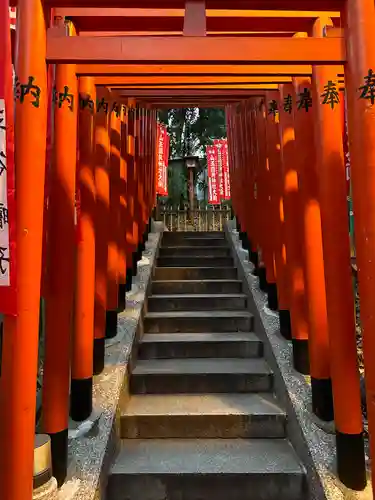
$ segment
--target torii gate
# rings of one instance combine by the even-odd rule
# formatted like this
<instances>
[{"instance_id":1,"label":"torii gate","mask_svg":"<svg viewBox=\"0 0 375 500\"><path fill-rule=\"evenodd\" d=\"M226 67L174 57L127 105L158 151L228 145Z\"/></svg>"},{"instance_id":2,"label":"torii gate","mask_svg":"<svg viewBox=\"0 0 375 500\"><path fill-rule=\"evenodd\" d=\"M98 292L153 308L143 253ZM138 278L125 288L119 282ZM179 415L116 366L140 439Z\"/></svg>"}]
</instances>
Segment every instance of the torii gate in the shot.
<instances>
[{"instance_id":1,"label":"torii gate","mask_svg":"<svg viewBox=\"0 0 375 500\"><path fill-rule=\"evenodd\" d=\"M373 355L375 254L374 161L375 114L370 102L358 96L375 61L372 39L375 26L374 0L306 0L232 1L229 6L225 0L164 0L146 16L138 10L139 0L18 0L16 75L25 87L30 76L41 93L36 107L30 86L23 104L17 100L15 129L17 212L18 317L5 319L2 374L0 380L1 425L0 444L5 460L0 469L1 495L12 500L27 500L31 497L40 283L42 274L42 246L47 113L47 63L56 64L56 91L63 95L65 85L77 102L79 92L92 98L112 96L133 111L137 102L143 107L127 116L128 155L135 160L134 138L143 138L142 167L134 189L132 219L121 211L119 199L110 200L108 185L114 171L118 182L124 171L116 158L122 146L117 143L125 116L110 123L105 114L96 118L95 128L88 108L80 111L78 180L81 194L77 259L67 242L74 243L74 182L77 138L76 113L64 107L55 116L55 176L51 194L50 291L47 295L47 363L44 402L47 431L66 462L69 368L72 361L72 407L78 420L90 410L93 361L102 365L105 322L112 327L117 307L117 282L123 284L132 267L123 255L121 267L116 268L116 250L108 246L108 235L117 232L108 222L119 210L123 215L122 223L139 227L130 249L137 253L154 201L154 183L152 171L156 121L155 108L188 105L226 105L235 209L254 261L257 247L262 247L265 277L278 293L280 319L285 318L285 335L291 334L287 324L291 316L295 367L306 373L309 348L314 412L328 420L332 412L331 384L337 432L337 450L340 478L349 486L360 489L365 485L362 430L353 320L349 244L347 240L345 187L340 110L316 105L310 115L293 114L281 106L289 96L293 105L306 87L318 101L329 79L345 86L348 105L349 134L364 347L370 436L375 432L374 412L375 370L371 362ZM273 201L282 193L286 213L284 237L288 248L288 270L282 260L283 250L276 205L266 202L270 194ZM73 298L73 266L77 265L74 353L70 361L68 331ZM70 16L79 36L60 24L46 29L51 6L57 16ZM301 202L306 203L306 233L298 232L296 215ZM314 145L308 134L315 130L316 171L303 169L303 160L314 153ZM97 198L102 205L101 217L95 219L96 229L105 245L95 245L92 228ZM265 208L269 214L268 222L278 236L271 239L258 221ZM90 163L94 145L101 154L102 176ZM95 289L104 305L94 317L94 302L88 296ZM265 102L277 102L279 117L267 113ZM308 315L295 290L306 294L310 308ZM242 11L220 15L209 10L226 8ZM150 18L157 19L160 34L153 36ZM156 2L142 0L142 9L153 9ZM122 278L106 279L121 268ZM62 336L48 334L53 324ZM300 173L306 184L301 190L297 180ZM124 20L124 7L134 12ZM259 192L249 198L246 187ZM257 142L257 157L250 144ZM265 7L275 13L261 15ZM266 155L271 169L264 168ZM304 267L306 284L300 278ZM283 281L289 274L290 287ZM244 9L258 9L252 15ZM118 36L105 36L114 30ZM276 274L272 261L275 253Z\"/></svg>"}]
</instances>

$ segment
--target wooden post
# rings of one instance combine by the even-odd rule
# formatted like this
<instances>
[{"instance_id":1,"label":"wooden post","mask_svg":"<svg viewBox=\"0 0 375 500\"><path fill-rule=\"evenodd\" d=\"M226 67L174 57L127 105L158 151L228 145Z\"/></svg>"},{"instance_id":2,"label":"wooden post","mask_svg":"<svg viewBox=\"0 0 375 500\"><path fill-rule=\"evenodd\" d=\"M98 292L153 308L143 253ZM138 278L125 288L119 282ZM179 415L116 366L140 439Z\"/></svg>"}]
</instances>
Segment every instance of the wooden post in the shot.
<instances>
[{"instance_id":1,"label":"wooden post","mask_svg":"<svg viewBox=\"0 0 375 500\"><path fill-rule=\"evenodd\" d=\"M5 316L2 351L2 370L0 380L2 397L0 441L1 449L1 498L16 500L28 500L32 498L36 399L36 388L38 357L39 311L41 275L46 144L47 120L47 78L45 58L46 54L46 26L42 0L19 0L17 7L16 54L15 70L18 80L16 91L15 148L15 166L17 199L16 232L17 292L17 317Z\"/></svg>"},{"instance_id":2,"label":"wooden post","mask_svg":"<svg viewBox=\"0 0 375 500\"><path fill-rule=\"evenodd\" d=\"M109 120L110 124L110 153L109 176L110 181L109 204L109 217L108 250L107 273L107 300L106 323L106 338L114 338L117 334L118 298L118 285L119 241L120 194L119 190L120 176L121 135L121 123L120 108L117 112L113 111L110 116Z\"/></svg>"},{"instance_id":3,"label":"wooden post","mask_svg":"<svg viewBox=\"0 0 375 500\"><path fill-rule=\"evenodd\" d=\"M272 106L277 105L275 110L267 113L266 129L267 135L267 152L271 194L270 205L270 216L273 220L273 246L274 250L277 288L269 287L268 292L269 300L271 295L272 302L278 305L281 329L287 329L287 336L290 336L290 319L288 289L286 282L286 249L284 232L282 179L280 137L279 125L280 95L279 91L270 91L266 93L267 106ZM272 293L278 293L276 300L272 297Z\"/></svg>"},{"instance_id":4,"label":"wooden post","mask_svg":"<svg viewBox=\"0 0 375 500\"><path fill-rule=\"evenodd\" d=\"M43 383L43 402L42 406L43 422L43 430L51 436L51 442L53 473L59 485L63 484L67 471L69 399L71 355L71 332L73 316L73 305L75 278L76 234L75 229L75 191L76 177L78 88L74 65L57 65L55 76L54 127L54 153L50 178L50 191L48 211L49 224L48 235L48 253L47 292L45 300L45 349Z\"/></svg>"},{"instance_id":5,"label":"wooden post","mask_svg":"<svg viewBox=\"0 0 375 500\"><path fill-rule=\"evenodd\" d=\"M95 103L96 96L94 80L90 77L79 77L79 88L80 104L78 125L79 141L79 159L77 167L77 235L76 272L75 307L74 316L74 330L72 344L72 363L71 380L70 413L73 420L80 421L85 419L91 414L92 408L93 347L94 339L94 305L95 275L95 189L93 163L93 130Z\"/></svg>"},{"instance_id":6,"label":"wooden post","mask_svg":"<svg viewBox=\"0 0 375 500\"><path fill-rule=\"evenodd\" d=\"M127 146L127 200L128 206L127 215L127 226L126 235L129 254L127 255L126 287L127 291L131 290L133 274L135 276L133 261L134 263L134 252L135 252L138 240L138 227L136 217L136 182L135 171L136 167L135 162L135 129L136 121L135 112L136 112L134 99L128 99L128 123Z\"/></svg>"},{"instance_id":7,"label":"wooden post","mask_svg":"<svg viewBox=\"0 0 375 500\"><path fill-rule=\"evenodd\" d=\"M316 166L316 146L314 142L314 128L312 107L319 106L318 102L311 101L311 82L309 78L293 78L296 94L296 109L294 109L296 142L296 164L300 188L300 213L303 235L302 256L304 260L305 292L306 302L309 324L309 351L313 412L323 420L329 421L333 419L333 411L332 390L330 374L328 324L327 313L321 223L319 196L319 183ZM321 138L316 137L316 142Z\"/></svg>"},{"instance_id":8,"label":"wooden post","mask_svg":"<svg viewBox=\"0 0 375 500\"><path fill-rule=\"evenodd\" d=\"M357 452L362 440L362 453L350 466L350 478L354 473L363 478L360 487L365 484L365 470L359 376L356 343L355 318L353 312L354 297L352 283L350 241L348 237L347 210L347 195L346 176L343 149L343 104L338 92L337 76L338 68L334 66L314 66L312 82L314 93L313 98L316 103L314 107L315 143L317 158L316 164L319 183L319 193L322 221L328 323L329 327L331 376L333 388L335 425L339 435L348 433L361 435L357 439L358 443ZM337 450L338 470L342 475L342 464L348 463L348 456L343 455L338 436ZM322 36L328 20L318 19L314 25L314 36ZM327 92L328 81L336 86L336 92ZM348 476L344 474L341 478L345 484ZM327 103L323 103L327 95Z\"/></svg>"},{"instance_id":9,"label":"wooden post","mask_svg":"<svg viewBox=\"0 0 375 500\"><path fill-rule=\"evenodd\" d=\"M133 171L134 193L134 224L135 230L133 233L135 244L135 250L133 251L132 262L132 270L133 276L137 275L137 269L138 261L140 260L142 251L142 239L143 235L142 220L142 195L143 189L141 173L140 142L140 133L141 109L137 103L135 103L134 114L134 126L133 130L134 138L134 156Z\"/></svg>"},{"instance_id":10,"label":"wooden post","mask_svg":"<svg viewBox=\"0 0 375 500\"><path fill-rule=\"evenodd\" d=\"M344 20L347 51L347 63L345 67L345 83L348 102L348 122L352 189L359 290L361 302L361 321L363 340L367 409L370 439L370 456L375 457L375 409L373 404L375 392L375 370L373 362L375 350L375 341L373 333L375 329L375 318L373 310L373 299L375 295L375 229L375 152L373 146L375 138L375 109L373 96L374 80L372 73L375 69L375 48L373 42L373 35L375 28L375 18L374 3L370 0L359 0L355 2L346 2L346 10ZM340 458L339 474L342 481L354 489L362 489L365 484L365 474L362 468L353 466L354 461L362 464L363 450L361 426L355 425L351 426L349 414L344 426L336 433L337 454ZM375 463L372 459L372 473L375 474ZM355 407L350 409L355 412Z\"/></svg>"},{"instance_id":11,"label":"wooden post","mask_svg":"<svg viewBox=\"0 0 375 500\"><path fill-rule=\"evenodd\" d=\"M258 270L259 282L259 286L262 291L267 292L270 285L274 289L276 288L274 264L274 250L272 246L271 235L273 231L272 222L272 218L267 217L271 208L269 200L269 178L267 162L266 139L266 107L263 99L258 99L256 106L256 129L257 151L256 171L257 181L257 196L259 197L257 215L258 221L257 226L261 251L261 264ZM275 308L277 309L277 304L274 304Z\"/></svg>"},{"instance_id":12,"label":"wooden post","mask_svg":"<svg viewBox=\"0 0 375 500\"><path fill-rule=\"evenodd\" d=\"M251 240L252 237L251 232L251 210L250 197L246 195L245 190L249 184L251 173L251 167L248 161L248 145L250 138L248 132L248 127L247 116L248 108L245 101L240 104L239 110L240 110L238 117L238 133L240 137L239 151L238 154L244 178L244 181L241 186L243 193L244 204L243 209L242 225L240 235L243 248L250 252L252 243Z\"/></svg>"},{"instance_id":13,"label":"wooden post","mask_svg":"<svg viewBox=\"0 0 375 500\"><path fill-rule=\"evenodd\" d=\"M303 237L300 219L300 189L298 175L296 168L295 129L293 108L296 104L294 88L292 84L284 84L280 86L282 106L280 110L281 157L282 163L284 207L285 233L287 252L287 274L290 302L293 354L293 363L296 370L305 374L309 373L308 337L309 331L305 298L305 285L302 252Z\"/></svg>"},{"instance_id":14,"label":"wooden post","mask_svg":"<svg viewBox=\"0 0 375 500\"><path fill-rule=\"evenodd\" d=\"M118 306L119 312L125 310L126 306L126 279L127 257L126 225L128 205L127 196L127 189L126 185L127 181L127 114L125 106L121 104L121 121L120 144L120 171L119 194L119 200L120 206L118 242L119 250L118 273L119 280L118 291Z\"/></svg>"},{"instance_id":15,"label":"wooden post","mask_svg":"<svg viewBox=\"0 0 375 500\"><path fill-rule=\"evenodd\" d=\"M104 88L97 88L97 106L94 125L94 151L95 165L94 170L96 193L95 228L95 301L94 324L94 374L100 373L104 367L104 349L106 330L107 296L108 274L107 275L110 213L110 140L109 135L111 104L108 90ZM99 104L104 102L104 107Z\"/></svg>"}]
</instances>

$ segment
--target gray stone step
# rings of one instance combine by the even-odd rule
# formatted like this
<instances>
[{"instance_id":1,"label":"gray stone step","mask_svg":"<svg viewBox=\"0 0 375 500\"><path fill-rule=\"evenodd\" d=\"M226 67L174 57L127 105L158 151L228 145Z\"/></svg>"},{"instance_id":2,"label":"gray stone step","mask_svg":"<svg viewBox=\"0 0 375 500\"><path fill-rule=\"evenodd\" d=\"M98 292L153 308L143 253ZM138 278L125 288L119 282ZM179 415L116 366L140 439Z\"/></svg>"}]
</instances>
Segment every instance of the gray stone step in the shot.
<instances>
[{"instance_id":1,"label":"gray stone step","mask_svg":"<svg viewBox=\"0 0 375 500\"><path fill-rule=\"evenodd\" d=\"M301 500L307 498L305 487L305 472L289 442L283 439L233 439L220 440L216 439L163 439L159 440L123 440L121 449L111 470L109 478L107 500L259 500Z\"/></svg>"},{"instance_id":2,"label":"gray stone step","mask_svg":"<svg viewBox=\"0 0 375 500\"><path fill-rule=\"evenodd\" d=\"M200 231L177 231L173 232L169 231L165 231L163 234L163 241L172 240L182 240L191 238L198 239L225 239L225 233L222 231L210 231L206 232Z\"/></svg>"},{"instance_id":3,"label":"gray stone step","mask_svg":"<svg viewBox=\"0 0 375 500\"><path fill-rule=\"evenodd\" d=\"M234 332L239 331L248 332L253 330L254 318L252 314L246 311L196 311L192 312L180 311L174 311L172 312L150 312L145 315L144 320L144 333L177 333L181 332L185 333L212 332Z\"/></svg>"},{"instance_id":4,"label":"gray stone step","mask_svg":"<svg viewBox=\"0 0 375 500\"><path fill-rule=\"evenodd\" d=\"M147 310L151 312L174 311L180 311L219 310L235 310L246 309L247 305L247 296L244 294L172 294L168 295L152 295L147 298Z\"/></svg>"},{"instance_id":5,"label":"gray stone step","mask_svg":"<svg viewBox=\"0 0 375 500\"><path fill-rule=\"evenodd\" d=\"M223 359L211 358L198 359L138 360L136 365L131 374L130 381L130 390L132 394L157 394L190 393L200 394L205 393L219 393L266 392L271 390L273 377L271 370L263 358L249 359L227 358Z\"/></svg>"},{"instance_id":6,"label":"gray stone step","mask_svg":"<svg viewBox=\"0 0 375 500\"><path fill-rule=\"evenodd\" d=\"M249 394L212 394L196 395L192 394L170 395L150 395L132 396L129 402L121 408L121 437L150 439L165 438L218 438L222 439L235 438L281 438L285 437L286 414L278 405L273 395L265 393Z\"/></svg>"},{"instance_id":7,"label":"gray stone step","mask_svg":"<svg viewBox=\"0 0 375 500\"><path fill-rule=\"evenodd\" d=\"M237 279L237 269L233 267L205 267L200 267L191 268L181 267L180 268L174 267L156 267L154 270L154 280L183 280L228 279Z\"/></svg>"},{"instance_id":8,"label":"gray stone step","mask_svg":"<svg viewBox=\"0 0 375 500\"><path fill-rule=\"evenodd\" d=\"M242 289L242 282L239 280L190 280L180 281L176 280L168 281L152 281L152 294L174 294L210 293L218 294L221 293L227 294L232 293L241 293Z\"/></svg>"},{"instance_id":9,"label":"gray stone step","mask_svg":"<svg viewBox=\"0 0 375 500\"><path fill-rule=\"evenodd\" d=\"M160 247L177 246L201 246L228 247L228 243L225 238L215 237L199 237L195 236L183 237L170 237L166 239L164 235Z\"/></svg>"},{"instance_id":10,"label":"gray stone step","mask_svg":"<svg viewBox=\"0 0 375 500\"><path fill-rule=\"evenodd\" d=\"M230 256L231 252L229 247L219 246L214 247L212 246L172 246L168 247L161 247L159 251L159 257L176 256L184 255L187 256L210 256L223 257Z\"/></svg>"},{"instance_id":11,"label":"gray stone step","mask_svg":"<svg viewBox=\"0 0 375 500\"><path fill-rule=\"evenodd\" d=\"M157 257L157 267L198 267L200 266L205 267L230 267L234 265L233 257L200 256L179 255L179 256Z\"/></svg>"},{"instance_id":12,"label":"gray stone step","mask_svg":"<svg viewBox=\"0 0 375 500\"><path fill-rule=\"evenodd\" d=\"M170 333L148 334L143 335L138 350L138 358L143 359L198 358L237 358L251 358L263 356L263 344L255 334L251 333L231 332L233 333Z\"/></svg>"}]
</instances>

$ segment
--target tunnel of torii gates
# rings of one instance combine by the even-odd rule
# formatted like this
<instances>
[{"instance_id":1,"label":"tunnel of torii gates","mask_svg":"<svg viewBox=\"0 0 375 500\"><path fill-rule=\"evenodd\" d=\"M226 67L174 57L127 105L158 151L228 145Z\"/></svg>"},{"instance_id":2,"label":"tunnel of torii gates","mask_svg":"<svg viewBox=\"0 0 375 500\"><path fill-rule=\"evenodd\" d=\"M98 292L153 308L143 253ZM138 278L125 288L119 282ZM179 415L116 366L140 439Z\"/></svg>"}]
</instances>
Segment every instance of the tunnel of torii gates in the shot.
<instances>
[{"instance_id":1,"label":"tunnel of torii gates","mask_svg":"<svg viewBox=\"0 0 375 500\"><path fill-rule=\"evenodd\" d=\"M15 98L14 147L16 212L8 215L15 218L14 255L0 254L2 266L11 263L11 289L15 292L16 310L4 316L0 386L0 498L6 500L30 500L32 495L40 296L45 297L46 327L43 393L43 431L51 436L54 473L61 485L66 475L68 415L80 422L88 417L92 409L92 379L104 366L104 339L115 335L117 318L146 241L155 200L157 109L183 107L225 107L227 124L233 204L243 244L267 285L270 307L278 308L282 334L292 342L294 369L311 377L313 412L323 420L335 420L338 476L348 488L364 489L366 481L359 375L356 352L354 304L348 231L347 192L343 147L344 93L346 102L359 286L371 455L375 457L375 184L375 43L375 0L206 0L60 0L17 0L17 30L2 29L0 79L4 109L0 110L0 131L7 133L6 151L1 151L1 174L10 169L13 152L13 103ZM8 0L1 0L0 22L8 20ZM11 52L17 79L13 90Z\"/></svg>"}]
</instances>

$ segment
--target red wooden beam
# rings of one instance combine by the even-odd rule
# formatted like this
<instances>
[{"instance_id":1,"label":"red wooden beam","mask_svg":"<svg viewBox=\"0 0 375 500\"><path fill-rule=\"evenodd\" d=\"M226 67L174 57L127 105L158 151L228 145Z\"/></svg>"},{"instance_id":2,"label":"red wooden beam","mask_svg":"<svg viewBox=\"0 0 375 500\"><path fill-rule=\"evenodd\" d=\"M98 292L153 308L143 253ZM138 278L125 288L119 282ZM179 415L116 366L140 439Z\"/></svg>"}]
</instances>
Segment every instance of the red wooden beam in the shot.
<instances>
[{"instance_id":1,"label":"red wooden beam","mask_svg":"<svg viewBox=\"0 0 375 500\"><path fill-rule=\"evenodd\" d=\"M251 96L257 96L264 95L266 90L270 90L267 88L265 89L260 87L259 89L182 89L147 89L143 90L139 89L133 89L129 90L123 89L114 89L113 92L117 95L138 98L138 97L153 98L158 98L162 97L174 99L177 97L189 100L192 96L193 98L200 97L220 98L231 97L240 97L245 98ZM272 87L278 88L276 85Z\"/></svg>"},{"instance_id":2,"label":"red wooden beam","mask_svg":"<svg viewBox=\"0 0 375 500\"><path fill-rule=\"evenodd\" d=\"M102 76L106 75L113 76L154 76L159 75L168 76L202 76L202 78L209 76L263 76L267 75L284 76L303 76L312 74L312 67L309 65L188 65L180 64L174 65L170 64L164 65L143 65L139 64L129 65L93 64L80 64L76 66L76 73L80 76Z\"/></svg>"},{"instance_id":3,"label":"red wooden beam","mask_svg":"<svg viewBox=\"0 0 375 500\"><path fill-rule=\"evenodd\" d=\"M206 9L231 9L274 10L298 10L309 11L313 10L326 11L340 11L346 0L245 0L206 0ZM45 0L44 3L49 6L55 7L88 7L111 8L145 8L150 9L157 8L162 9L175 8L184 8L185 0ZM17 6L17 0L11 0L11 6Z\"/></svg>"},{"instance_id":4,"label":"red wooden beam","mask_svg":"<svg viewBox=\"0 0 375 500\"><path fill-rule=\"evenodd\" d=\"M96 85L113 86L129 86L140 87L153 85L154 86L183 86L187 87L193 85L208 85L212 86L221 85L235 85L272 84L279 84L287 82L291 82L291 76L285 76L208 76L201 75L197 76L135 76L100 76L95 78Z\"/></svg>"},{"instance_id":5,"label":"red wooden beam","mask_svg":"<svg viewBox=\"0 0 375 500\"><path fill-rule=\"evenodd\" d=\"M65 37L53 36L50 29L47 38L47 61L55 63L144 63L164 62L173 63L207 63L212 64L233 62L247 64L255 63L270 64L288 64L292 63L303 64L343 64L345 60L345 49L341 38L277 38L217 37L128 37Z\"/></svg>"},{"instance_id":6,"label":"red wooden beam","mask_svg":"<svg viewBox=\"0 0 375 500\"><path fill-rule=\"evenodd\" d=\"M86 8L61 8L56 10L56 16L67 17L73 21L77 29L81 32L87 31L108 32L122 31L131 33L138 32L182 32L184 25L184 9L178 9L132 9L118 8L110 9ZM206 25L207 33L218 32L295 32L299 31L308 32L312 29L313 21L322 14L317 11L311 12L293 12L289 18L286 12L278 13L274 11L264 13L260 11L256 12L250 11L206 10ZM339 26L340 20L338 13L330 12L335 25ZM196 22L196 15L193 20Z\"/></svg>"}]
</instances>

